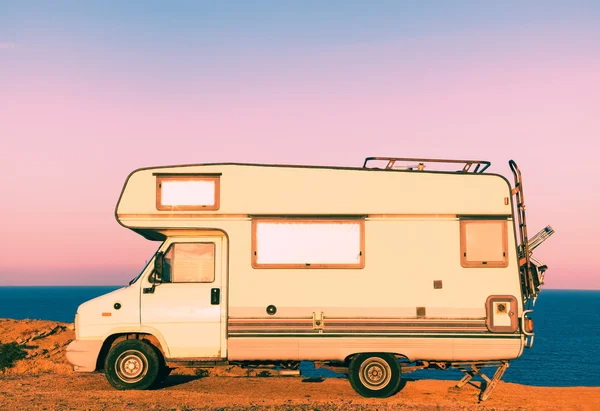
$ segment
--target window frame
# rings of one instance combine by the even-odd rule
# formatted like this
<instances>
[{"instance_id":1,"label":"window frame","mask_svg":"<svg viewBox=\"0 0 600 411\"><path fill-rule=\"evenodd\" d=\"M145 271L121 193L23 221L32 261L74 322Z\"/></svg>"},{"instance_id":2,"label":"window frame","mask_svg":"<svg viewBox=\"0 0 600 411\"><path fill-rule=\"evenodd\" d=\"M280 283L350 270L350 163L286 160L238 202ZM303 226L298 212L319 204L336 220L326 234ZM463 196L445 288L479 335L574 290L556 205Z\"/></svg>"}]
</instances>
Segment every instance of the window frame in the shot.
<instances>
[{"instance_id":1,"label":"window frame","mask_svg":"<svg viewBox=\"0 0 600 411\"><path fill-rule=\"evenodd\" d=\"M365 218L321 218L267 217L262 218L252 218L252 227L251 262L251 266L256 269L363 269L365 266ZM359 263L354 264L350 263L319 263L315 264L309 263L257 263L258 256L257 225L261 223L279 223L302 224L333 224L337 223L358 224L359 226L360 246L360 256Z\"/></svg>"},{"instance_id":2,"label":"window frame","mask_svg":"<svg viewBox=\"0 0 600 411\"><path fill-rule=\"evenodd\" d=\"M212 211L220 209L220 178L221 174L156 174L156 209L160 211ZM214 205L162 205L162 183L166 181L212 181L214 184L214 192L213 196L214 200Z\"/></svg>"},{"instance_id":3,"label":"window frame","mask_svg":"<svg viewBox=\"0 0 600 411\"><path fill-rule=\"evenodd\" d=\"M465 268L504 268L508 267L509 263L508 236L508 220L497 218L474 218L470 219L460 219L460 254L461 266ZM467 253L467 225L472 223L483 224L501 224L502 242L502 247L504 255L503 260L489 261L471 261L467 260L466 251Z\"/></svg>"}]
</instances>

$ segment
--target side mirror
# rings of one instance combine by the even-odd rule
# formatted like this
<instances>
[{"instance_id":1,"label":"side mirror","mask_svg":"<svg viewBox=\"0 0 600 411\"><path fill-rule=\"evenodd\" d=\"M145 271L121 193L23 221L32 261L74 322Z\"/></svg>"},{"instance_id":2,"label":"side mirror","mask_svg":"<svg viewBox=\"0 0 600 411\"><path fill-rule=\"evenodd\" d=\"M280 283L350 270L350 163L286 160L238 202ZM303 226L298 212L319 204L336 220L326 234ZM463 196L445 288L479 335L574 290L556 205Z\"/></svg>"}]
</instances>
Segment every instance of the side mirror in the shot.
<instances>
[{"instance_id":1,"label":"side mirror","mask_svg":"<svg viewBox=\"0 0 600 411\"><path fill-rule=\"evenodd\" d=\"M156 254L154 262L154 271L148 278L149 282L151 283L151 287L143 288L143 294L153 294L155 290L157 284L161 284L162 282L164 252L160 252Z\"/></svg>"},{"instance_id":2,"label":"side mirror","mask_svg":"<svg viewBox=\"0 0 600 411\"><path fill-rule=\"evenodd\" d=\"M154 276L155 280L152 282L162 282L163 273L164 253L159 251L156 255L154 262L154 270L155 274ZM158 281L156 281L156 278L161 279Z\"/></svg>"}]
</instances>

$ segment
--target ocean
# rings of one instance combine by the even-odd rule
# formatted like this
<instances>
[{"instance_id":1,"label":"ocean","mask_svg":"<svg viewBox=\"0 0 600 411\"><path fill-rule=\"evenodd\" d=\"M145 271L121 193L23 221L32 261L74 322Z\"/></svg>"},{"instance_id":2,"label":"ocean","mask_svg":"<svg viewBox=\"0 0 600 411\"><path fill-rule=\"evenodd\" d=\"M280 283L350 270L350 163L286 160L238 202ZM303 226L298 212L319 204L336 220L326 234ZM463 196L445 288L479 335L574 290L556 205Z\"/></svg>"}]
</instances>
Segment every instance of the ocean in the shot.
<instances>
[{"instance_id":1,"label":"ocean","mask_svg":"<svg viewBox=\"0 0 600 411\"><path fill-rule=\"evenodd\" d=\"M511 362L503 380L516 383L535 386L600 386L600 291L568 290L543 290L540 294L533 315L536 336L532 350L527 348L521 357ZM65 322L73 322L78 304L121 287L113 286L58 286L52 287L40 286L38 287L0 287L0 318L51 320ZM411 379L445 379L458 380L464 375L458 370L422 370L405 375ZM316 375L310 369L310 364L302 364L301 369L304 374ZM334 376L327 373L323 376Z\"/></svg>"}]
</instances>

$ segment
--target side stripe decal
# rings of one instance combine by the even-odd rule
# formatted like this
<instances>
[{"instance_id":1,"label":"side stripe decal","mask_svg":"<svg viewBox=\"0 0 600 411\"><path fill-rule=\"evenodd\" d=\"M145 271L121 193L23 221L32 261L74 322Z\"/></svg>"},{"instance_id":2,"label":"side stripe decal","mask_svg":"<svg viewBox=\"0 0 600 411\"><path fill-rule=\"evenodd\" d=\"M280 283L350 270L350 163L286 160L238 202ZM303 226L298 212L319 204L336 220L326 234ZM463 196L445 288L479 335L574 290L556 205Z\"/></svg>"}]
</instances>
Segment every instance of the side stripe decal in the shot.
<instances>
[{"instance_id":1,"label":"side stripe decal","mask_svg":"<svg viewBox=\"0 0 600 411\"><path fill-rule=\"evenodd\" d=\"M302 318L228 318L228 334L233 337L238 336L308 336L312 335L325 336L359 336L394 335L398 336L411 335L422 337L429 335L443 334L445 338L455 335L462 335L467 334L480 336L484 335L499 336L499 333L491 333L486 326L485 317L475 318L377 318L370 319L364 318L323 318L323 329L314 329L312 318ZM515 335L519 338L520 334L504 333L504 335Z\"/></svg>"}]
</instances>

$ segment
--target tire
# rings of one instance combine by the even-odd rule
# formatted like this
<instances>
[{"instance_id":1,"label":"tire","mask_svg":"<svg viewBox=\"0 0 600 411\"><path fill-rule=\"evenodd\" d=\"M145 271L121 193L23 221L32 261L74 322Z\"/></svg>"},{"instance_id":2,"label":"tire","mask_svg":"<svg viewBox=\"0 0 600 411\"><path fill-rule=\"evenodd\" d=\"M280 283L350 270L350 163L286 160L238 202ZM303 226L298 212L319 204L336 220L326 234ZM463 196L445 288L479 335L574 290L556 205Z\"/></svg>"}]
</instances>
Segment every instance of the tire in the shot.
<instances>
[{"instance_id":1,"label":"tire","mask_svg":"<svg viewBox=\"0 0 600 411\"><path fill-rule=\"evenodd\" d=\"M157 378L156 383L159 383L163 381L169 376L173 369L163 365L160 369Z\"/></svg>"},{"instance_id":2,"label":"tire","mask_svg":"<svg viewBox=\"0 0 600 411\"><path fill-rule=\"evenodd\" d=\"M162 353L155 345L151 345L155 351L159 359L160 363L158 374L154 384L152 384L151 388L155 388L159 386L169 376L173 369L167 366Z\"/></svg>"},{"instance_id":3,"label":"tire","mask_svg":"<svg viewBox=\"0 0 600 411\"><path fill-rule=\"evenodd\" d=\"M353 389L359 394L364 397L369 397L384 398L395 394L399 391L401 383L401 369L397 360L394 355L385 353L368 353L356 355L350 362L349 367L348 378Z\"/></svg>"},{"instance_id":4,"label":"tire","mask_svg":"<svg viewBox=\"0 0 600 411\"><path fill-rule=\"evenodd\" d=\"M115 388L121 390L135 389L140 390L149 389L157 380L161 367L161 360L157 354L153 346L146 342L139 340L126 340L117 344L111 348L106 358L105 365L105 375L110 384Z\"/></svg>"}]
</instances>

